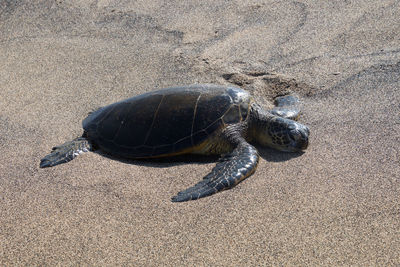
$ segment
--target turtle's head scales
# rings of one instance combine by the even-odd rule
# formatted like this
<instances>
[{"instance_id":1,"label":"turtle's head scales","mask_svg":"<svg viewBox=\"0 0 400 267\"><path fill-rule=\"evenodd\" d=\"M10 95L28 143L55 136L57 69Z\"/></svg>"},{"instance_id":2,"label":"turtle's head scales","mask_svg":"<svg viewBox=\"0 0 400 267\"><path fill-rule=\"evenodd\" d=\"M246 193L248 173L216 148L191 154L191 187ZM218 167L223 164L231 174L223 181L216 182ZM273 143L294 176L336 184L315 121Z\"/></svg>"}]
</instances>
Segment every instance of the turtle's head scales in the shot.
<instances>
[{"instance_id":1,"label":"turtle's head scales","mask_svg":"<svg viewBox=\"0 0 400 267\"><path fill-rule=\"evenodd\" d=\"M299 152L305 150L308 146L308 141L310 132L308 127L296 121L289 119L284 118L277 116L272 116L262 121L259 125L259 127L255 128L255 139L262 145L271 147L281 151L290 152Z\"/></svg>"},{"instance_id":2,"label":"turtle's head scales","mask_svg":"<svg viewBox=\"0 0 400 267\"><path fill-rule=\"evenodd\" d=\"M310 132L308 127L296 122L292 122L294 127L288 131L288 135L290 140L289 146L289 150L294 152L299 151L305 150L308 146L308 140Z\"/></svg>"},{"instance_id":3,"label":"turtle's head scales","mask_svg":"<svg viewBox=\"0 0 400 267\"><path fill-rule=\"evenodd\" d=\"M299 152L305 150L308 146L309 136L310 132L308 127L295 121L289 119L279 118L277 123L273 123L273 127L269 129L268 133L271 137L271 142L272 142L270 146L281 151L290 152Z\"/></svg>"}]
</instances>

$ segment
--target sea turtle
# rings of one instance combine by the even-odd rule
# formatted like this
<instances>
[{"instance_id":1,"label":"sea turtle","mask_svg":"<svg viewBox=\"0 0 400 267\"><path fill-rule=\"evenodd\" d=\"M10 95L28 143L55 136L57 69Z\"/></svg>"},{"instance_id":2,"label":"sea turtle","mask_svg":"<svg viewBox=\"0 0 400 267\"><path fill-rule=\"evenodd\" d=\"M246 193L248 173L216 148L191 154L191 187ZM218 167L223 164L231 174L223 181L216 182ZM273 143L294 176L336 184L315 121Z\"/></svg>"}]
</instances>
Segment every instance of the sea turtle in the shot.
<instances>
[{"instance_id":1,"label":"sea turtle","mask_svg":"<svg viewBox=\"0 0 400 267\"><path fill-rule=\"evenodd\" d=\"M248 142L254 142L283 151L293 152L305 150L308 144L309 128L295 121L299 114L299 99L292 95L282 96L275 99L275 108L268 111L256 104L250 94L240 88L201 84L191 86L173 87L150 92L103 107L91 113L83 121L83 136L53 148L52 152L41 160L40 167L49 167L70 161L82 152L100 149L110 154L130 158L154 158L191 153L207 155L213 154L222 155L218 163L203 180L173 197L171 201L178 202L206 197L222 190L231 188L255 172L259 159L259 155L255 147Z\"/></svg>"}]
</instances>

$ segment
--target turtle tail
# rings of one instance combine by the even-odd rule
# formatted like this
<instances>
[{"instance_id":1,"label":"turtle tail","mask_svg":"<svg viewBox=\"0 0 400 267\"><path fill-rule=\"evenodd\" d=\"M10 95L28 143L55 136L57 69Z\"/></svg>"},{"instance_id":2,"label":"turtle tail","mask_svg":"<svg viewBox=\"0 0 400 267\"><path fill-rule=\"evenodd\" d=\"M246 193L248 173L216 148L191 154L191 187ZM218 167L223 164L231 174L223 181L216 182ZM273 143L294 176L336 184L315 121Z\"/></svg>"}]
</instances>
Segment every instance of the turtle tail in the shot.
<instances>
[{"instance_id":1,"label":"turtle tail","mask_svg":"<svg viewBox=\"0 0 400 267\"><path fill-rule=\"evenodd\" d=\"M52 152L41 159L40 168L51 167L60 164L65 163L70 161L83 152L87 152L93 150L93 147L89 140L83 136L55 147L53 147Z\"/></svg>"}]
</instances>

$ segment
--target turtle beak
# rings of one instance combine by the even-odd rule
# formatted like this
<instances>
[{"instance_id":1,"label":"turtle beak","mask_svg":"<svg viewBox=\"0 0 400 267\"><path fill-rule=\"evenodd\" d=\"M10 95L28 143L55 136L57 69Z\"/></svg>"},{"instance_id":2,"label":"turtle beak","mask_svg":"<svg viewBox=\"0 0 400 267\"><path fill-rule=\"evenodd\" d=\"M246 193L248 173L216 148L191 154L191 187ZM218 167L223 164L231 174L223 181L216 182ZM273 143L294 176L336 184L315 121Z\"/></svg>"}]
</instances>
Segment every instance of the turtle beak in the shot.
<instances>
[{"instance_id":1,"label":"turtle beak","mask_svg":"<svg viewBox=\"0 0 400 267\"><path fill-rule=\"evenodd\" d=\"M294 151L300 151L305 150L308 146L308 138L310 133L309 128L301 124L297 123L296 122L296 127L295 127L289 131L289 138L292 140L291 145Z\"/></svg>"}]
</instances>

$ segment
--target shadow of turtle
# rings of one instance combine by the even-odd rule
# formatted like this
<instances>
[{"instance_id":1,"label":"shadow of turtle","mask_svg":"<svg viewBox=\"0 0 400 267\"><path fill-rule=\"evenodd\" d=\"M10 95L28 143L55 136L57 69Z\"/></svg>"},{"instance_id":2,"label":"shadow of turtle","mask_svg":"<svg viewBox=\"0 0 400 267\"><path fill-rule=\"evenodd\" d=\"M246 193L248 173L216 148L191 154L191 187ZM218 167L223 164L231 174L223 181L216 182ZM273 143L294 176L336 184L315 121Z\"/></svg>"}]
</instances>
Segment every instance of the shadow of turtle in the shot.
<instances>
[{"instance_id":1,"label":"shadow of turtle","mask_svg":"<svg viewBox=\"0 0 400 267\"><path fill-rule=\"evenodd\" d=\"M182 155L153 158L131 159L108 154L102 151L94 151L98 154L112 160L116 160L123 163L148 167L165 168L182 165L195 163L198 164L207 164L217 162L220 157L216 155L208 156L204 155L188 154Z\"/></svg>"},{"instance_id":2,"label":"shadow of turtle","mask_svg":"<svg viewBox=\"0 0 400 267\"><path fill-rule=\"evenodd\" d=\"M257 147L257 149L260 155L260 157L269 162L282 162L287 161L293 158L296 158L301 156L306 152L300 151L302 152L285 152L270 148L262 147Z\"/></svg>"},{"instance_id":3,"label":"shadow of turtle","mask_svg":"<svg viewBox=\"0 0 400 267\"><path fill-rule=\"evenodd\" d=\"M182 165L189 164L196 164L200 165L213 163L217 163L221 155L204 155L188 154L173 156L154 158L132 159L117 156L109 154L99 150L94 152L112 160L116 160L123 163L149 167L161 168L165 168ZM300 156L304 154L304 152L284 152L280 151L270 148L258 147L256 146L261 158L267 161L272 162L281 162L289 160Z\"/></svg>"}]
</instances>

